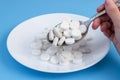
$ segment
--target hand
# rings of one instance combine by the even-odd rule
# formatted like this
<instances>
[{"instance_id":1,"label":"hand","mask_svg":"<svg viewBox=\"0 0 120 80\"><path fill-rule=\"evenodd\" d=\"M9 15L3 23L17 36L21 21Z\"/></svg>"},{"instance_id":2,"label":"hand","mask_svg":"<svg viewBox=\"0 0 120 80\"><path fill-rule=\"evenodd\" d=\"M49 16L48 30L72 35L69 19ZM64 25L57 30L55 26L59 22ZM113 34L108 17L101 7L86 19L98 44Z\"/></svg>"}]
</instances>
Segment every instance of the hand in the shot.
<instances>
[{"instance_id":1,"label":"hand","mask_svg":"<svg viewBox=\"0 0 120 80\"><path fill-rule=\"evenodd\" d=\"M104 8L106 10L106 14L103 15L94 20L92 26L93 29L98 29L96 28L100 27L101 31L112 41L116 48L119 53L120 53L120 13L119 9L115 4L113 0L105 0L105 3L99 7L97 9L98 12L102 11Z\"/></svg>"}]
</instances>

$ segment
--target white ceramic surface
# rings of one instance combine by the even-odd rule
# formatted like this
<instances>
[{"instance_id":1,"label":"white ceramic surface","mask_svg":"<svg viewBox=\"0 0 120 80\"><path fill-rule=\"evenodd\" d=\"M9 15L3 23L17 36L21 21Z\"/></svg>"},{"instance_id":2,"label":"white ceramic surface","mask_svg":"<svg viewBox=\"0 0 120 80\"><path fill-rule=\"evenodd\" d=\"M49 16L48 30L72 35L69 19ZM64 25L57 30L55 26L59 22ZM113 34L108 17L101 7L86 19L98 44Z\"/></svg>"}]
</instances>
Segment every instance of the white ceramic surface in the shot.
<instances>
[{"instance_id":1,"label":"white ceramic surface","mask_svg":"<svg viewBox=\"0 0 120 80\"><path fill-rule=\"evenodd\" d=\"M110 46L110 41L104 36L102 32L100 32L100 29L96 30L92 30L90 26L90 28L88 34L93 35L93 40L88 43L88 46L92 49L92 53L88 54L84 54L83 59L83 63L81 64L71 64L66 66L58 65L50 64L52 63L42 61L37 57L31 54L31 50L30 45L33 40L34 40L36 34L37 35L46 36L46 34L50 28L51 29L54 26L62 21L63 19L68 18L70 17L71 19L78 20L84 20L82 21L89 19L86 17L82 16L73 14L59 13L54 13L52 14L48 14L35 17L25 21L14 28L10 33L7 40L7 47L9 52L14 59L23 65L32 69L45 72L56 73L63 73L72 72L88 68L88 67L92 66L97 63L102 59L104 58L108 51Z\"/></svg>"}]
</instances>

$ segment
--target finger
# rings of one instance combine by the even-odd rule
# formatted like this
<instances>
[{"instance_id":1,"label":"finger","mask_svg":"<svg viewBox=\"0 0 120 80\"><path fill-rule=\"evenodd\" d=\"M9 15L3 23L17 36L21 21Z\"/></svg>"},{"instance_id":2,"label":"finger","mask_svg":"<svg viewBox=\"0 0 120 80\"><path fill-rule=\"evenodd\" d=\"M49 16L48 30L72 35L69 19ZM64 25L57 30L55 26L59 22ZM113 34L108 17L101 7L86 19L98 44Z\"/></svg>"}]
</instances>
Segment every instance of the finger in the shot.
<instances>
[{"instance_id":1,"label":"finger","mask_svg":"<svg viewBox=\"0 0 120 80\"><path fill-rule=\"evenodd\" d=\"M103 15L99 17L102 24L103 21L104 22L111 20L110 19L110 17L106 14Z\"/></svg>"},{"instance_id":2,"label":"finger","mask_svg":"<svg viewBox=\"0 0 120 80\"><path fill-rule=\"evenodd\" d=\"M104 32L103 32L105 36L109 38L110 40L109 34L110 33Z\"/></svg>"},{"instance_id":3,"label":"finger","mask_svg":"<svg viewBox=\"0 0 120 80\"><path fill-rule=\"evenodd\" d=\"M113 29L112 31L113 27L112 23L108 22L104 22L103 24L102 22L100 29L101 27L101 31L109 38L112 39L112 35L114 34L114 30Z\"/></svg>"},{"instance_id":4,"label":"finger","mask_svg":"<svg viewBox=\"0 0 120 80\"><path fill-rule=\"evenodd\" d=\"M112 20L114 24L118 24L120 20L120 13L118 8L115 4L113 0L106 0L105 3L105 8L107 13L110 17Z\"/></svg>"},{"instance_id":5,"label":"finger","mask_svg":"<svg viewBox=\"0 0 120 80\"><path fill-rule=\"evenodd\" d=\"M93 29L97 29L99 27L100 23L100 18L96 18L93 22L92 27Z\"/></svg>"},{"instance_id":6,"label":"finger","mask_svg":"<svg viewBox=\"0 0 120 80\"><path fill-rule=\"evenodd\" d=\"M105 3L101 5L97 8L97 12L99 12L105 9ZM112 0L115 2L117 0Z\"/></svg>"},{"instance_id":7,"label":"finger","mask_svg":"<svg viewBox=\"0 0 120 80\"><path fill-rule=\"evenodd\" d=\"M111 35L114 35L114 31L113 33L112 31L108 29L108 30L103 32L105 36L106 36L110 39L112 39L113 36Z\"/></svg>"},{"instance_id":8,"label":"finger","mask_svg":"<svg viewBox=\"0 0 120 80\"><path fill-rule=\"evenodd\" d=\"M99 12L105 9L105 5L103 4L97 8L97 12Z\"/></svg>"},{"instance_id":9,"label":"finger","mask_svg":"<svg viewBox=\"0 0 120 80\"><path fill-rule=\"evenodd\" d=\"M106 15L104 15L94 20L92 26L93 29L97 29L101 23L108 21L109 21L110 18Z\"/></svg>"},{"instance_id":10,"label":"finger","mask_svg":"<svg viewBox=\"0 0 120 80\"><path fill-rule=\"evenodd\" d=\"M101 28L100 26L102 32L105 32L113 27L111 25L109 22L105 22L101 24Z\"/></svg>"},{"instance_id":11,"label":"finger","mask_svg":"<svg viewBox=\"0 0 120 80\"><path fill-rule=\"evenodd\" d=\"M120 7L117 8L120 10Z\"/></svg>"},{"instance_id":12,"label":"finger","mask_svg":"<svg viewBox=\"0 0 120 80\"><path fill-rule=\"evenodd\" d=\"M97 8L97 12L99 12L105 9L105 3L101 5ZM112 0L115 2L117 0Z\"/></svg>"}]
</instances>

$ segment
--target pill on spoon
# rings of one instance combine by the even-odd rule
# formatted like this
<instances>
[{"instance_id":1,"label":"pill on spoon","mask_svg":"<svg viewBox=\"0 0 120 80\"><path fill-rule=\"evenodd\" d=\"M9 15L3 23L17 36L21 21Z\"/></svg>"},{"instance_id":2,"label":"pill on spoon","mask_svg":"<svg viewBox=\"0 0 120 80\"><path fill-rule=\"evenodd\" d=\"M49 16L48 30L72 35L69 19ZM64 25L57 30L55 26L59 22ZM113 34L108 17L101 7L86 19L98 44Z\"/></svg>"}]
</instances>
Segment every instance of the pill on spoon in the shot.
<instances>
[{"instance_id":1,"label":"pill on spoon","mask_svg":"<svg viewBox=\"0 0 120 80\"><path fill-rule=\"evenodd\" d=\"M80 24L79 21L76 21L72 20L70 24L70 29L79 29Z\"/></svg>"},{"instance_id":2,"label":"pill on spoon","mask_svg":"<svg viewBox=\"0 0 120 80\"><path fill-rule=\"evenodd\" d=\"M62 33L61 33L59 28L57 27L56 26L53 30L54 34L56 37L61 38L62 37Z\"/></svg>"},{"instance_id":3,"label":"pill on spoon","mask_svg":"<svg viewBox=\"0 0 120 80\"><path fill-rule=\"evenodd\" d=\"M86 32L87 31L87 27L84 25L80 25L80 30L82 34Z\"/></svg>"},{"instance_id":4,"label":"pill on spoon","mask_svg":"<svg viewBox=\"0 0 120 80\"><path fill-rule=\"evenodd\" d=\"M75 43L75 39L73 38L66 38L65 41L65 43L69 45L70 44L74 44Z\"/></svg>"},{"instance_id":5,"label":"pill on spoon","mask_svg":"<svg viewBox=\"0 0 120 80\"><path fill-rule=\"evenodd\" d=\"M57 46L59 38L58 40L58 37L55 37L53 41L53 45L56 46Z\"/></svg>"},{"instance_id":6,"label":"pill on spoon","mask_svg":"<svg viewBox=\"0 0 120 80\"><path fill-rule=\"evenodd\" d=\"M71 36L70 32L72 31L70 30L65 30L63 33L63 34L66 38L70 38Z\"/></svg>"},{"instance_id":7,"label":"pill on spoon","mask_svg":"<svg viewBox=\"0 0 120 80\"><path fill-rule=\"evenodd\" d=\"M81 31L78 29L73 29L75 30L71 30L71 36L77 40L81 39L82 38Z\"/></svg>"},{"instance_id":8,"label":"pill on spoon","mask_svg":"<svg viewBox=\"0 0 120 80\"><path fill-rule=\"evenodd\" d=\"M49 36L48 36L50 41L53 41L54 37L54 34L52 30L49 31Z\"/></svg>"},{"instance_id":9,"label":"pill on spoon","mask_svg":"<svg viewBox=\"0 0 120 80\"><path fill-rule=\"evenodd\" d=\"M59 47L60 46L64 44L63 43L65 42L65 37L63 36L58 42Z\"/></svg>"},{"instance_id":10,"label":"pill on spoon","mask_svg":"<svg viewBox=\"0 0 120 80\"><path fill-rule=\"evenodd\" d=\"M67 21L63 21L60 26L60 27L64 32L64 30L68 30L69 28L69 23Z\"/></svg>"}]
</instances>

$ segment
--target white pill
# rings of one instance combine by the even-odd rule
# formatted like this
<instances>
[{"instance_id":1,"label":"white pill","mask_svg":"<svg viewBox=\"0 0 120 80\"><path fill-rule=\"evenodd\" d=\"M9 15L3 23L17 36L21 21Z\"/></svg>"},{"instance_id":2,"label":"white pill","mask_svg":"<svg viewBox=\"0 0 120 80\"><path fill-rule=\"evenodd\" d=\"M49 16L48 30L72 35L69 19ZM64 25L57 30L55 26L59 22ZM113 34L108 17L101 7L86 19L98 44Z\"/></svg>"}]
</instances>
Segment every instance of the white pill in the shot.
<instances>
[{"instance_id":1,"label":"white pill","mask_svg":"<svg viewBox=\"0 0 120 80\"><path fill-rule=\"evenodd\" d=\"M58 64L59 60L58 60L57 56L51 56L50 61L50 62L54 64Z\"/></svg>"},{"instance_id":2,"label":"white pill","mask_svg":"<svg viewBox=\"0 0 120 80\"><path fill-rule=\"evenodd\" d=\"M58 37L55 37L53 41L53 45L56 46L57 46L59 38L58 40Z\"/></svg>"},{"instance_id":3,"label":"white pill","mask_svg":"<svg viewBox=\"0 0 120 80\"><path fill-rule=\"evenodd\" d=\"M58 41L58 45L61 46L65 41L65 37L64 36Z\"/></svg>"},{"instance_id":4,"label":"white pill","mask_svg":"<svg viewBox=\"0 0 120 80\"><path fill-rule=\"evenodd\" d=\"M59 29L59 33L60 31L62 34L63 30L60 28L60 24L59 24L55 27Z\"/></svg>"},{"instance_id":5,"label":"white pill","mask_svg":"<svg viewBox=\"0 0 120 80\"><path fill-rule=\"evenodd\" d=\"M63 46L57 46L58 49L57 50L56 55L61 54L63 50Z\"/></svg>"},{"instance_id":6,"label":"white pill","mask_svg":"<svg viewBox=\"0 0 120 80\"><path fill-rule=\"evenodd\" d=\"M75 64L82 64L82 60L83 62L82 58L78 59L74 58L72 62Z\"/></svg>"},{"instance_id":7,"label":"white pill","mask_svg":"<svg viewBox=\"0 0 120 80\"><path fill-rule=\"evenodd\" d=\"M83 54L82 52L78 51L74 51L73 54L74 58L78 59L82 58Z\"/></svg>"},{"instance_id":8,"label":"white pill","mask_svg":"<svg viewBox=\"0 0 120 80\"><path fill-rule=\"evenodd\" d=\"M82 38L81 31L78 29L73 29L75 30L71 30L71 35L74 39L75 37L75 40L78 40Z\"/></svg>"},{"instance_id":9,"label":"white pill","mask_svg":"<svg viewBox=\"0 0 120 80\"><path fill-rule=\"evenodd\" d=\"M80 25L80 29L81 33L85 33L87 29L88 28L84 25Z\"/></svg>"},{"instance_id":10,"label":"white pill","mask_svg":"<svg viewBox=\"0 0 120 80\"><path fill-rule=\"evenodd\" d=\"M64 30L68 30L69 28L69 23L67 21L63 21L60 26L60 27L64 32Z\"/></svg>"},{"instance_id":11,"label":"white pill","mask_svg":"<svg viewBox=\"0 0 120 80\"><path fill-rule=\"evenodd\" d=\"M37 56L41 54L41 50L39 49L34 49L33 51L32 49L32 54Z\"/></svg>"},{"instance_id":12,"label":"white pill","mask_svg":"<svg viewBox=\"0 0 120 80\"><path fill-rule=\"evenodd\" d=\"M51 41L53 41L54 37L53 31L51 29L49 32L49 36L48 37L50 38L47 38Z\"/></svg>"},{"instance_id":13,"label":"white pill","mask_svg":"<svg viewBox=\"0 0 120 80\"><path fill-rule=\"evenodd\" d=\"M69 30L65 30L63 33L63 34L66 38L70 38L71 36L70 32L72 31Z\"/></svg>"},{"instance_id":14,"label":"white pill","mask_svg":"<svg viewBox=\"0 0 120 80\"><path fill-rule=\"evenodd\" d=\"M61 53L61 57L62 55L66 60L71 61L73 58L72 52L68 51L64 51Z\"/></svg>"},{"instance_id":15,"label":"white pill","mask_svg":"<svg viewBox=\"0 0 120 80\"><path fill-rule=\"evenodd\" d=\"M74 37L75 40L79 40L82 39L82 34L80 34L79 37Z\"/></svg>"},{"instance_id":16,"label":"white pill","mask_svg":"<svg viewBox=\"0 0 120 80\"><path fill-rule=\"evenodd\" d=\"M65 43L69 45L70 44L74 44L75 43L75 39L73 38L67 38L66 40L65 38Z\"/></svg>"},{"instance_id":17,"label":"white pill","mask_svg":"<svg viewBox=\"0 0 120 80\"><path fill-rule=\"evenodd\" d=\"M48 48L45 52L47 54L51 55L55 55L57 52L59 48L59 47L52 45L52 46Z\"/></svg>"},{"instance_id":18,"label":"white pill","mask_svg":"<svg viewBox=\"0 0 120 80\"><path fill-rule=\"evenodd\" d=\"M83 55L82 52L78 51L74 51L73 53L74 57L73 59L73 63L78 64L78 63L81 64L83 59Z\"/></svg>"},{"instance_id":19,"label":"white pill","mask_svg":"<svg viewBox=\"0 0 120 80\"><path fill-rule=\"evenodd\" d=\"M48 48L47 50L43 50L45 54L54 55L55 53Z\"/></svg>"},{"instance_id":20,"label":"white pill","mask_svg":"<svg viewBox=\"0 0 120 80\"><path fill-rule=\"evenodd\" d=\"M76 21L72 20L70 24L70 29L79 29L80 24L79 21Z\"/></svg>"},{"instance_id":21,"label":"white pill","mask_svg":"<svg viewBox=\"0 0 120 80\"><path fill-rule=\"evenodd\" d=\"M78 37L74 37L75 40L79 40L82 39L82 35Z\"/></svg>"},{"instance_id":22,"label":"white pill","mask_svg":"<svg viewBox=\"0 0 120 80\"><path fill-rule=\"evenodd\" d=\"M69 65L70 63L70 61L63 56L61 55L58 56L59 62L59 64L62 65Z\"/></svg>"},{"instance_id":23,"label":"white pill","mask_svg":"<svg viewBox=\"0 0 120 80\"><path fill-rule=\"evenodd\" d=\"M40 55L40 59L44 61L48 61L50 59L50 55L45 53L43 53Z\"/></svg>"},{"instance_id":24,"label":"white pill","mask_svg":"<svg viewBox=\"0 0 120 80\"><path fill-rule=\"evenodd\" d=\"M54 34L56 37L61 38L62 37L62 33L61 33L59 28L57 27L56 26L53 30Z\"/></svg>"}]
</instances>

